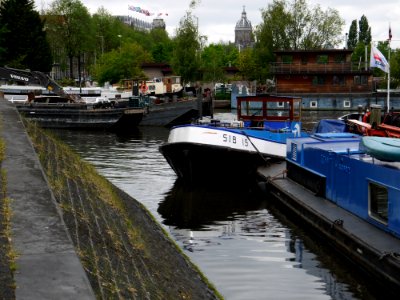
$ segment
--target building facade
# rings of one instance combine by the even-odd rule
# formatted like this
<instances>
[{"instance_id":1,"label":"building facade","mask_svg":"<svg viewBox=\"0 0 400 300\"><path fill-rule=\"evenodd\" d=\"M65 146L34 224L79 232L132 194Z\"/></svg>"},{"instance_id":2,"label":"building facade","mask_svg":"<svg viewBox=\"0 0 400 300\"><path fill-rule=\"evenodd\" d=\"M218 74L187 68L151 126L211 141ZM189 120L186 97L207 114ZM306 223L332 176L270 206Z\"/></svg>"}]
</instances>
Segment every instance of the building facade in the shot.
<instances>
[{"instance_id":1,"label":"building facade","mask_svg":"<svg viewBox=\"0 0 400 300\"><path fill-rule=\"evenodd\" d=\"M346 110L353 110L358 108L358 106L368 107L372 104L386 105L386 94L379 93L377 89L377 83L373 80L372 71L368 65L357 63L351 61L352 50L346 49L323 49L321 50L297 50L275 51L276 61L270 65L271 74L275 77L275 84L274 93L278 95L295 95L303 98L303 109L319 110L323 109Z\"/></svg>"}]
</instances>

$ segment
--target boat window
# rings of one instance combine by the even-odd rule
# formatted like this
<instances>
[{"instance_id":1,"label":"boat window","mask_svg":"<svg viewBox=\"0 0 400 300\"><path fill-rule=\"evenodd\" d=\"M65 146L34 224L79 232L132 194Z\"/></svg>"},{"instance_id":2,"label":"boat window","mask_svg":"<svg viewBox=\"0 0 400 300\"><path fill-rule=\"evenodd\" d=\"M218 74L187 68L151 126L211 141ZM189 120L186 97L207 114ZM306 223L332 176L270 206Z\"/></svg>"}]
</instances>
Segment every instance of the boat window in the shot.
<instances>
[{"instance_id":1,"label":"boat window","mask_svg":"<svg viewBox=\"0 0 400 300\"><path fill-rule=\"evenodd\" d=\"M350 108L351 106L351 102L348 100L344 100L343 103L343 107L346 108Z\"/></svg>"},{"instance_id":2,"label":"boat window","mask_svg":"<svg viewBox=\"0 0 400 300\"><path fill-rule=\"evenodd\" d=\"M317 108L318 106L317 101L310 101L310 108Z\"/></svg>"},{"instance_id":3,"label":"boat window","mask_svg":"<svg viewBox=\"0 0 400 300\"><path fill-rule=\"evenodd\" d=\"M277 102L277 107L282 108L284 107L284 102Z\"/></svg>"},{"instance_id":4,"label":"boat window","mask_svg":"<svg viewBox=\"0 0 400 300\"><path fill-rule=\"evenodd\" d=\"M379 221L386 224L388 220L388 193L387 188L381 185L371 182L369 182L369 212L370 216Z\"/></svg>"}]
</instances>

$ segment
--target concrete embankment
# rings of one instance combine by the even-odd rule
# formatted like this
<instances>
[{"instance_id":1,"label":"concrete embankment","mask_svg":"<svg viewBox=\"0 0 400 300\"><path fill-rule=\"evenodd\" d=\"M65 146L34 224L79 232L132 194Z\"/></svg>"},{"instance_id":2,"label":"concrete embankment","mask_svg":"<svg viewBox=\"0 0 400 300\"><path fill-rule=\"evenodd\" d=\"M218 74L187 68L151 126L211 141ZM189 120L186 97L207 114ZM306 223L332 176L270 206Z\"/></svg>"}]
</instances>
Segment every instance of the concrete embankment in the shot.
<instances>
[{"instance_id":1,"label":"concrete embankment","mask_svg":"<svg viewBox=\"0 0 400 300\"><path fill-rule=\"evenodd\" d=\"M22 299L83 299L87 298L112 299L212 299L219 298L218 294L190 261L184 256L142 205L98 174L92 166L84 162L66 146L55 139L48 133L29 123L22 123L16 110L4 100L0 100L0 113L3 119L3 127L1 131L6 147L6 157L2 164L7 176L7 196L11 199L12 219L12 246L18 255L16 262L17 270L14 274L16 287L16 297Z\"/></svg>"}]
</instances>

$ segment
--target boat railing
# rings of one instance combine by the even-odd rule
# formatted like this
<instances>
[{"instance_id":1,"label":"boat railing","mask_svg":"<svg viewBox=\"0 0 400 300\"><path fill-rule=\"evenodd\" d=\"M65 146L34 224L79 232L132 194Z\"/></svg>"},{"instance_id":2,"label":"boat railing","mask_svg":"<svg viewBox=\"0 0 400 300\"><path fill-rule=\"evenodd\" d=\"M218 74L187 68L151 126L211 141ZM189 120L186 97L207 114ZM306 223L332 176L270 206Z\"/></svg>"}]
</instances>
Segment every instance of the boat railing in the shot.
<instances>
[{"instance_id":1,"label":"boat railing","mask_svg":"<svg viewBox=\"0 0 400 300\"><path fill-rule=\"evenodd\" d=\"M275 62L270 64L272 74L323 74L327 73L336 74L370 74L371 72L370 68L365 68L357 62L342 62L310 63L294 62L290 63L282 62Z\"/></svg>"}]
</instances>

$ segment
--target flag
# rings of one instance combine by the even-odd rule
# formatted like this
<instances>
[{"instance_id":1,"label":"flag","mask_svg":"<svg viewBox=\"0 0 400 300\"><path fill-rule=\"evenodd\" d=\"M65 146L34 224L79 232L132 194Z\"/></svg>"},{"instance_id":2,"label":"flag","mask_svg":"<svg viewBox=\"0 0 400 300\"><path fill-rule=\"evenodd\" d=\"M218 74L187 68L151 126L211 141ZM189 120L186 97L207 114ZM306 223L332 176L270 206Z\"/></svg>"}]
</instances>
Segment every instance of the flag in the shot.
<instances>
[{"instance_id":1,"label":"flag","mask_svg":"<svg viewBox=\"0 0 400 300\"><path fill-rule=\"evenodd\" d=\"M392 38L391 26L389 24L389 40L388 38L389 42L390 42Z\"/></svg>"},{"instance_id":2,"label":"flag","mask_svg":"<svg viewBox=\"0 0 400 300\"><path fill-rule=\"evenodd\" d=\"M389 64L386 59L383 55L375 46L371 45L370 68L376 67L387 73L389 73Z\"/></svg>"}]
</instances>

